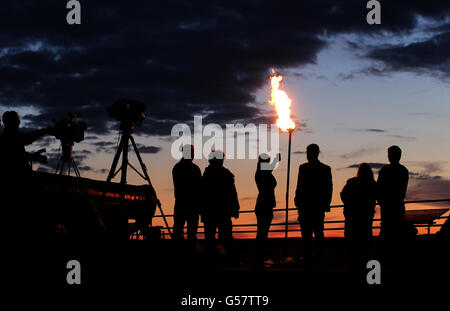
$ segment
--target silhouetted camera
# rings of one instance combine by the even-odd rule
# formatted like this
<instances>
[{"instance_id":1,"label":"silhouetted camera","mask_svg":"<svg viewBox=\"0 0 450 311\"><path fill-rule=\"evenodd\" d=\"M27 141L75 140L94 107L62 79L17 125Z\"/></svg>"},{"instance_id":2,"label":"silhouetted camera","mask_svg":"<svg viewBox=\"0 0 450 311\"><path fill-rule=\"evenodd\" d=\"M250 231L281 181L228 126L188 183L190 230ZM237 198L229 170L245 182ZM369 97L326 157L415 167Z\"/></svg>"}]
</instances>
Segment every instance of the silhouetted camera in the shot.
<instances>
[{"instance_id":1,"label":"silhouetted camera","mask_svg":"<svg viewBox=\"0 0 450 311\"><path fill-rule=\"evenodd\" d=\"M79 114L74 112L70 112L67 116L57 121L56 120L52 120L55 124L49 131L49 135L53 136L62 142L69 144L78 143L84 140L84 133L87 128L87 124L84 122L76 122L76 120L79 116Z\"/></svg>"},{"instance_id":2,"label":"silhouetted camera","mask_svg":"<svg viewBox=\"0 0 450 311\"><path fill-rule=\"evenodd\" d=\"M146 117L144 112L146 108L145 104L141 102L129 99L121 99L116 102L106 109L110 117L122 122L123 127L126 123L127 126L131 126L131 128L136 124L140 126L145 118Z\"/></svg>"}]
</instances>

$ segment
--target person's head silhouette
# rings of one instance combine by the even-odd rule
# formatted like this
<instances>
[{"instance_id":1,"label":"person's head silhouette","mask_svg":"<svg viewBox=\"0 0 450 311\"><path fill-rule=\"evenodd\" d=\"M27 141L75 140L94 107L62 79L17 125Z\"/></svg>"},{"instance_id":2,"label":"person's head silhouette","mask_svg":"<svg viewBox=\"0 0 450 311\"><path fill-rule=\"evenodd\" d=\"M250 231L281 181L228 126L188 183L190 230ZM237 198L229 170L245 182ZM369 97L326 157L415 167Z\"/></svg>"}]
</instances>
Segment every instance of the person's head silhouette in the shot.
<instances>
[{"instance_id":1,"label":"person's head silhouette","mask_svg":"<svg viewBox=\"0 0 450 311\"><path fill-rule=\"evenodd\" d=\"M388 158L390 163L393 164L398 164L400 161L402 152L399 146L394 145L388 148Z\"/></svg>"},{"instance_id":2,"label":"person's head silhouette","mask_svg":"<svg viewBox=\"0 0 450 311\"><path fill-rule=\"evenodd\" d=\"M6 129L11 130L15 130L19 128L20 123L20 119L16 111L7 111L3 114L2 118L5 128Z\"/></svg>"},{"instance_id":3,"label":"person's head silhouette","mask_svg":"<svg viewBox=\"0 0 450 311\"><path fill-rule=\"evenodd\" d=\"M182 148L182 159L185 160L192 162L194 157L194 146L189 144L184 144Z\"/></svg>"},{"instance_id":4,"label":"person's head silhouette","mask_svg":"<svg viewBox=\"0 0 450 311\"><path fill-rule=\"evenodd\" d=\"M365 182L375 181L374 180L374 176L371 167L366 163L361 163L358 168L357 177L361 180Z\"/></svg>"},{"instance_id":5,"label":"person's head silhouette","mask_svg":"<svg viewBox=\"0 0 450 311\"><path fill-rule=\"evenodd\" d=\"M213 151L209 154L208 158L209 164L212 166L218 167L222 167L223 165L225 155L224 152L220 151Z\"/></svg>"},{"instance_id":6,"label":"person's head silhouette","mask_svg":"<svg viewBox=\"0 0 450 311\"><path fill-rule=\"evenodd\" d=\"M306 147L307 158L308 162L313 162L318 161L318 157L320 152L319 146L316 144L311 144Z\"/></svg>"}]
</instances>

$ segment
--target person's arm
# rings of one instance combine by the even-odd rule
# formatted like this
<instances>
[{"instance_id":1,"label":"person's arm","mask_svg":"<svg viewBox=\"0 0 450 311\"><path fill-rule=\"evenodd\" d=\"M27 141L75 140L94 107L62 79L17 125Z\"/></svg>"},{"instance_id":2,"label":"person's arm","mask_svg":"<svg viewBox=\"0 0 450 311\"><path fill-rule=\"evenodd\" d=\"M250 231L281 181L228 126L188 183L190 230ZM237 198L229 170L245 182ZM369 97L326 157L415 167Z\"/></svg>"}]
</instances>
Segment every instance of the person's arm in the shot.
<instances>
[{"instance_id":1,"label":"person's arm","mask_svg":"<svg viewBox=\"0 0 450 311\"><path fill-rule=\"evenodd\" d=\"M201 220L204 224L206 219L208 210L208 205L207 207L208 201L208 192L206 188L208 175L206 170L205 170L201 178L200 184L199 197L199 213L201 217Z\"/></svg>"},{"instance_id":2,"label":"person's arm","mask_svg":"<svg viewBox=\"0 0 450 311\"><path fill-rule=\"evenodd\" d=\"M409 172L405 167L405 172L404 174L403 181L402 195L402 200L404 200L406 196L407 190L409 179Z\"/></svg>"},{"instance_id":3,"label":"person's arm","mask_svg":"<svg viewBox=\"0 0 450 311\"><path fill-rule=\"evenodd\" d=\"M297 208L300 208L301 206L301 202L302 198L301 189L302 185L301 184L302 178L302 174L301 165L299 168L298 175L296 191L294 201Z\"/></svg>"},{"instance_id":4,"label":"person's arm","mask_svg":"<svg viewBox=\"0 0 450 311\"><path fill-rule=\"evenodd\" d=\"M255 181L257 188L258 192L261 193L263 191L262 186L261 180L261 176L259 172L256 172L255 175Z\"/></svg>"},{"instance_id":5,"label":"person's arm","mask_svg":"<svg viewBox=\"0 0 450 311\"><path fill-rule=\"evenodd\" d=\"M200 168L197 166L195 166L194 175L195 180L193 181L195 189L194 188L194 193L192 194L194 197L195 204L194 208L200 213L198 214L202 214L203 210L203 203L201 195L202 193L202 176Z\"/></svg>"},{"instance_id":6,"label":"person's arm","mask_svg":"<svg viewBox=\"0 0 450 311\"><path fill-rule=\"evenodd\" d=\"M330 207L332 199L333 187L332 178L331 167L328 167L327 182L327 205L326 212L330 212Z\"/></svg>"},{"instance_id":7,"label":"person's arm","mask_svg":"<svg viewBox=\"0 0 450 311\"><path fill-rule=\"evenodd\" d=\"M49 131L48 128L44 128L28 133L21 134L23 135L23 141L24 145L29 145L33 143L37 140L43 136L48 134Z\"/></svg>"},{"instance_id":8,"label":"person's arm","mask_svg":"<svg viewBox=\"0 0 450 311\"><path fill-rule=\"evenodd\" d=\"M350 180L347 180L347 181L340 194L341 199L344 205L343 212L344 216L347 216L348 208L350 204L348 204L351 199L351 187Z\"/></svg>"},{"instance_id":9,"label":"person's arm","mask_svg":"<svg viewBox=\"0 0 450 311\"><path fill-rule=\"evenodd\" d=\"M376 198L381 207L384 203L384 192L385 174L385 170L382 168L379 173L376 185Z\"/></svg>"},{"instance_id":10,"label":"person's arm","mask_svg":"<svg viewBox=\"0 0 450 311\"><path fill-rule=\"evenodd\" d=\"M349 183L347 180L347 182L344 186L340 194L341 199L344 204L346 203L348 196L348 191Z\"/></svg>"},{"instance_id":11,"label":"person's arm","mask_svg":"<svg viewBox=\"0 0 450 311\"><path fill-rule=\"evenodd\" d=\"M232 180L231 187L232 205L233 205L232 210L232 217L237 218L235 219L239 218L239 213L240 207L237 192L235 185L234 176L233 176Z\"/></svg>"},{"instance_id":12,"label":"person's arm","mask_svg":"<svg viewBox=\"0 0 450 311\"><path fill-rule=\"evenodd\" d=\"M177 192L178 186L177 188L178 182L178 178L176 170L176 166L174 166L172 170L172 175L174 190L174 196L176 200L177 196Z\"/></svg>"}]
</instances>

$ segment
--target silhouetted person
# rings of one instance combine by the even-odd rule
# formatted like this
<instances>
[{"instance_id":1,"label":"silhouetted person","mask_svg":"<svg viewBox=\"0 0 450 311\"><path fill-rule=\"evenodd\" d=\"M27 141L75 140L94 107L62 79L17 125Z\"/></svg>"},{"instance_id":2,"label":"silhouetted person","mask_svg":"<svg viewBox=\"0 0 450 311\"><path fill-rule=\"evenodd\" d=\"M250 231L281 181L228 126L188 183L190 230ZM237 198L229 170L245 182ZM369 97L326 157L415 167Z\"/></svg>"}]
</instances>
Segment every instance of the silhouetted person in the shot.
<instances>
[{"instance_id":1,"label":"silhouetted person","mask_svg":"<svg viewBox=\"0 0 450 311\"><path fill-rule=\"evenodd\" d=\"M44 236L44 231L53 229L48 225L49 221L45 215L46 210L39 206L39 194L33 186L31 179L31 167L28 154L25 150L25 146L32 143L47 133L47 128L30 133L23 133L19 131L20 120L16 111L6 111L2 117L4 128L0 136L0 176L1 180L0 195L1 204L0 215L2 223L1 228L2 252L7 272L13 274L14 281L26 280L29 275L25 275L25 262L39 250L32 249L38 245L42 247L45 241L38 238ZM35 243L31 241L38 241L41 243Z\"/></svg>"},{"instance_id":2,"label":"silhouetted person","mask_svg":"<svg viewBox=\"0 0 450 311\"><path fill-rule=\"evenodd\" d=\"M31 144L44 135L48 133L48 129L43 129L28 133L22 133L19 131L20 119L16 111L6 111L2 117L4 129L0 136L0 175L2 179L2 199L4 200L5 208L3 208L3 213L11 213L8 220L20 223L27 219L34 219L28 212L33 211L27 203L27 199L31 199L32 194L30 192L32 188L30 184L31 169L30 160L30 156L25 150L25 146ZM25 231L29 229L29 223L23 223Z\"/></svg>"},{"instance_id":3,"label":"silhouetted person","mask_svg":"<svg viewBox=\"0 0 450 311\"><path fill-rule=\"evenodd\" d=\"M177 164L173 167L172 173L175 197L174 218L174 239L183 239L184 237L183 231L185 223L187 223L187 238L190 240L196 240L201 200L200 201L201 189L201 172L199 167L193 163L194 151L194 147L191 145L183 145L183 156Z\"/></svg>"},{"instance_id":4,"label":"silhouetted person","mask_svg":"<svg viewBox=\"0 0 450 311\"><path fill-rule=\"evenodd\" d=\"M202 214L202 221L205 226L205 238L209 241L214 241L217 228L219 233L219 239L223 241L228 241L232 240L232 217L239 218L239 204L234 181L234 175L227 169L223 167L224 157L223 152L216 151L211 153L209 157L209 165L205 170L202 179L202 194L204 198Z\"/></svg>"},{"instance_id":5,"label":"silhouetted person","mask_svg":"<svg viewBox=\"0 0 450 311\"><path fill-rule=\"evenodd\" d=\"M257 169L255 175L255 180L258 190L258 194L255 208L255 212L257 219L257 226L256 245L257 243L256 258L257 264L263 263L263 252L264 242L267 238L273 217L273 209L276 205L275 192L275 187L277 186L277 182L272 173L272 169L268 166L263 168L263 164L269 164L271 158L266 154L261 154L258 159Z\"/></svg>"},{"instance_id":6,"label":"silhouetted person","mask_svg":"<svg viewBox=\"0 0 450 311\"><path fill-rule=\"evenodd\" d=\"M443 225L438 233L439 237L445 239L450 239L450 218L447 218L447 219Z\"/></svg>"},{"instance_id":7,"label":"silhouetted person","mask_svg":"<svg viewBox=\"0 0 450 311\"><path fill-rule=\"evenodd\" d=\"M388 157L390 164L386 165L380 170L377 182L379 192L378 199L381 209L381 228L380 235L385 238L401 237L407 234L408 228L405 218L405 208L404 201L408 185L409 175L407 168L400 164L401 154L401 149L397 146L392 146L388 148Z\"/></svg>"},{"instance_id":8,"label":"silhouetted person","mask_svg":"<svg viewBox=\"0 0 450 311\"><path fill-rule=\"evenodd\" d=\"M318 158L320 151L319 146L315 144L311 144L306 148L308 162L303 164L299 167L298 179L295 198L295 204L298 210L300 226L305 249L305 265L307 269L312 268L312 243L313 233L316 240L322 241L324 234L324 222L325 212L330 212L330 205L332 197L332 176L330 167L320 162ZM322 261L319 244L318 254L319 256L319 264L322 265Z\"/></svg>"},{"instance_id":9,"label":"silhouetted person","mask_svg":"<svg viewBox=\"0 0 450 311\"><path fill-rule=\"evenodd\" d=\"M2 119L5 127L0 136L0 171L4 179L21 180L23 176L29 175L31 168L28 154L25 150L25 146L31 144L49 132L48 128L42 129L28 133L22 133L19 131L20 119L16 111L6 111L3 115Z\"/></svg>"},{"instance_id":10,"label":"silhouetted person","mask_svg":"<svg viewBox=\"0 0 450 311\"><path fill-rule=\"evenodd\" d=\"M349 179L341 192L341 198L344 204L345 228L345 237L351 239L361 239L366 240L372 238L372 224L375 211L376 201L376 182L375 182L372 170L367 163L361 163L358 169L357 176Z\"/></svg>"},{"instance_id":11,"label":"silhouetted person","mask_svg":"<svg viewBox=\"0 0 450 311\"><path fill-rule=\"evenodd\" d=\"M351 266L355 271L364 271L365 265L367 261L372 235L372 224L375 211L376 201L376 184L372 170L367 163L361 163L358 169L357 176L349 179L341 192L341 198L344 204L345 228L345 237L348 243Z\"/></svg>"}]
</instances>

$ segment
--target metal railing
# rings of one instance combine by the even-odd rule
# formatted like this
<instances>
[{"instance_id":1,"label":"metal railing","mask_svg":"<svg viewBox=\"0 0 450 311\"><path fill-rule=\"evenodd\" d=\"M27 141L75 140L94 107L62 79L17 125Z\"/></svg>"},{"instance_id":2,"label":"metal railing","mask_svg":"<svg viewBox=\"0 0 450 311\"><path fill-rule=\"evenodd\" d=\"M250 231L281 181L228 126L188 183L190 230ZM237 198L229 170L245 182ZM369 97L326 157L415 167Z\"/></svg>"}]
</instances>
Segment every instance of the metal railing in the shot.
<instances>
[{"instance_id":1,"label":"metal railing","mask_svg":"<svg viewBox=\"0 0 450 311\"><path fill-rule=\"evenodd\" d=\"M284 233L293 232L301 232L298 221L294 222L290 222L272 223L269 232L286 232ZM235 228L250 227L255 227L258 225L255 223L245 223L243 224L233 224L233 233L240 234L257 233L256 229L250 230L235 230ZM406 204L425 203L429 203L450 202L450 199L434 199L430 200L413 200L403 202ZM428 233L430 233L430 227L439 227L443 224L439 224L434 222L431 224L415 224L416 227L424 227L428 228ZM284 212L287 214L291 211L297 211L297 208L290 208L286 210L285 208L277 208L272 210L275 213L279 213ZM332 220L326 221L325 219L324 224L344 224L346 220ZM330 228L324 227L324 231L333 231L344 230L344 226L340 227L336 227ZM254 210L245 210L238 213L241 214L249 214L254 213ZM338 205L333 205L329 208L342 208L345 206L342 204ZM161 227L164 238L165 237L167 228ZM445 219L449 218L449 216L441 216L436 219ZM174 217L173 213L165 216L167 218L172 218ZM161 218L163 215L155 215L154 218ZM380 226L373 226L372 229L380 229ZM382 219L378 218L373 220L374 222L378 222ZM203 224L197 227L200 229L204 229ZM276 229L273 227L281 227L284 226L284 229ZM199 231L200 234L204 233L204 231ZM297 228L290 228L290 226L294 226ZM173 226L168 228L173 229ZM186 231L186 228L183 229ZM286 237L288 236L286 233Z\"/></svg>"}]
</instances>

